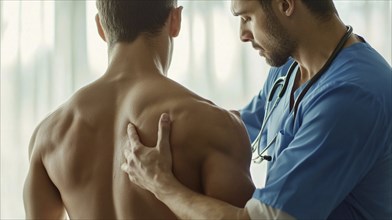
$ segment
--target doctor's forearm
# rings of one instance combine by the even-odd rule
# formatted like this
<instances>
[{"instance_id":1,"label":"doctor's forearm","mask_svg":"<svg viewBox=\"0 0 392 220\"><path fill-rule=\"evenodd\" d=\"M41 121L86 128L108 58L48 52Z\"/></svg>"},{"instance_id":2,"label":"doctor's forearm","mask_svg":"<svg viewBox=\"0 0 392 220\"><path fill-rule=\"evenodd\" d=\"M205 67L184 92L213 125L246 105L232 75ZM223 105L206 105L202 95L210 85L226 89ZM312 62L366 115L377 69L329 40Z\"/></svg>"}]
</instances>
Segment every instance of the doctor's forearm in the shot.
<instances>
[{"instance_id":1,"label":"doctor's forearm","mask_svg":"<svg viewBox=\"0 0 392 220\"><path fill-rule=\"evenodd\" d=\"M203 195L194 192L187 188L177 181L175 183L167 185L159 190L160 191L155 192L155 196L164 203L175 213L178 218L183 219L250 219L248 215L246 210L242 208L238 208L219 200Z\"/></svg>"}]
</instances>

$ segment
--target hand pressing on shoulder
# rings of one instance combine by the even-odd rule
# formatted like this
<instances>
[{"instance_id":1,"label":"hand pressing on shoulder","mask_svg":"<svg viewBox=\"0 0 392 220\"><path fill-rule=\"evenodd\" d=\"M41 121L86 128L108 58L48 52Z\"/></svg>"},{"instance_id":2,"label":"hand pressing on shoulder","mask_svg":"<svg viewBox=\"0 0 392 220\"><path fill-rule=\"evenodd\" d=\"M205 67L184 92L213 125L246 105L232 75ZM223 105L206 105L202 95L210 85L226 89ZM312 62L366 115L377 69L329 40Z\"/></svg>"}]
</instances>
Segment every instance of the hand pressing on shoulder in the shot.
<instances>
[{"instance_id":1,"label":"hand pressing on shoulder","mask_svg":"<svg viewBox=\"0 0 392 220\"><path fill-rule=\"evenodd\" d=\"M171 123L169 115L163 112L159 120L157 145L153 148L143 145L140 140L136 130L133 124L129 124L127 131L129 140L125 149L124 154L126 161L121 167L128 175L130 180L135 184L142 188L150 191L158 197L159 190L165 190L164 185L174 184L177 180L174 176L172 170L172 160L171 149L169 141L170 133L170 127Z\"/></svg>"}]
</instances>

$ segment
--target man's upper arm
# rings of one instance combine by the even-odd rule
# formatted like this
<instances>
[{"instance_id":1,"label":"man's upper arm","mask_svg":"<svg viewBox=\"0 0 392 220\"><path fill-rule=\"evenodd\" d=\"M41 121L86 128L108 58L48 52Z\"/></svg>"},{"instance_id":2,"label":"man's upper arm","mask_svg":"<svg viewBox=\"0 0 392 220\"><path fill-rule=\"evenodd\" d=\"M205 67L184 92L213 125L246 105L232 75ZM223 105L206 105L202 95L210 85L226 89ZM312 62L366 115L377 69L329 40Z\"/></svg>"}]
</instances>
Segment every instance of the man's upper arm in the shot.
<instances>
[{"instance_id":1,"label":"man's upper arm","mask_svg":"<svg viewBox=\"0 0 392 220\"><path fill-rule=\"evenodd\" d=\"M221 114L215 115L211 120L208 128L200 129L200 136L199 140L204 150L202 168L201 166L202 184L204 192L207 195L227 202L238 207L244 207L246 203L251 197L254 191L254 186L250 176L249 165L250 167L251 153L249 139L241 121L233 115L227 112L220 112ZM214 116L210 114L208 117Z\"/></svg>"},{"instance_id":2,"label":"man's upper arm","mask_svg":"<svg viewBox=\"0 0 392 220\"><path fill-rule=\"evenodd\" d=\"M36 130L31 140L29 149L30 163L29 170L25 181L23 194L26 217L28 219L57 219L65 217L65 212L60 193L50 179L47 173L43 163L41 159L41 147L37 146L40 141L36 136L37 131Z\"/></svg>"},{"instance_id":3,"label":"man's upper arm","mask_svg":"<svg viewBox=\"0 0 392 220\"><path fill-rule=\"evenodd\" d=\"M209 196L225 201L237 207L244 207L246 203L251 197L254 191L254 187L249 174L245 167L237 161L230 155L228 155L223 152L215 151L211 151L210 155L208 155L203 165L202 172L204 193Z\"/></svg>"}]
</instances>

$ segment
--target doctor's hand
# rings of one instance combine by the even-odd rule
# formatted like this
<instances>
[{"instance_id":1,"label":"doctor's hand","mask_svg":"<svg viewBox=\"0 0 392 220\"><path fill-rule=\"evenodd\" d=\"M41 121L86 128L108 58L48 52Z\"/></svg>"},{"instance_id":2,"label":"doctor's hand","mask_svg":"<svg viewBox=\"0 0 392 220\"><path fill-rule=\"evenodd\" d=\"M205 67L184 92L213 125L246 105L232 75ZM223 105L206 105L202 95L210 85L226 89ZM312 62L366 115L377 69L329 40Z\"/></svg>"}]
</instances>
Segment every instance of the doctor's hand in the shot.
<instances>
[{"instance_id":1,"label":"doctor's hand","mask_svg":"<svg viewBox=\"0 0 392 220\"><path fill-rule=\"evenodd\" d=\"M160 193L164 193L165 189L172 184L177 181L172 172L172 158L169 140L170 134L170 119L168 114L164 113L160 116L158 131L158 138L156 147L152 148L146 147L141 143L135 127L131 124L128 125L128 140L127 145L124 151L124 155L126 159L126 163L122 164L121 169L128 174L130 180L137 185L144 189L148 190L157 196Z\"/></svg>"}]
</instances>

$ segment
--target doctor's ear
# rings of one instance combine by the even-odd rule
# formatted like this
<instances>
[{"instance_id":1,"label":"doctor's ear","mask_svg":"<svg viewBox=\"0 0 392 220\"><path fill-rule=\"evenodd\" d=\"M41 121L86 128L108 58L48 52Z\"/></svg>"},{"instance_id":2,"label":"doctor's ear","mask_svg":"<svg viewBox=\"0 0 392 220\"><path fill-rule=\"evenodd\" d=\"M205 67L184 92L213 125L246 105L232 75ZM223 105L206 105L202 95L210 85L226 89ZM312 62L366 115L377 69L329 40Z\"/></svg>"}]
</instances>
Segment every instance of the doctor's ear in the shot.
<instances>
[{"instance_id":1,"label":"doctor's ear","mask_svg":"<svg viewBox=\"0 0 392 220\"><path fill-rule=\"evenodd\" d=\"M183 8L182 6L175 8L171 11L169 19L169 33L171 37L176 37L178 36L181 29L182 12Z\"/></svg>"},{"instance_id":2,"label":"doctor's ear","mask_svg":"<svg viewBox=\"0 0 392 220\"><path fill-rule=\"evenodd\" d=\"M288 17L290 17L294 12L296 4L296 0L279 0L279 5L278 7L280 12L284 15Z\"/></svg>"},{"instance_id":3,"label":"doctor's ear","mask_svg":"<svg viewBox=\"0 0 392 220\"><path fill-rule=\"evenodd\" d=\"M99 15L100 14L96 14L95 19L98 32L101 38L106 42L107 42L106 36L101 23Z\"/></svg>"}]
</instances>

